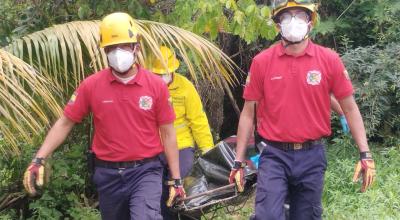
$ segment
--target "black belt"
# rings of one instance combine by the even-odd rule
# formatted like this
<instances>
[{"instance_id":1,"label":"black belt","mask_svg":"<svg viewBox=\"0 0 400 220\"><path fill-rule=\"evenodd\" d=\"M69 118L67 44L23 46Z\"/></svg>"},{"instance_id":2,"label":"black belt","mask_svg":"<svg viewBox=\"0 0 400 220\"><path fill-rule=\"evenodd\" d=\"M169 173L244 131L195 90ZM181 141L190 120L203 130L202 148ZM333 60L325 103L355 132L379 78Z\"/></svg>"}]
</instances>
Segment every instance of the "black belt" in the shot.
<instances>
[{"instance_id":1,"label":"black belt","mask_svg":"<svg viewBox=\"0 0 400 220\"><path fill-rule=\"evenodd\" d=\"M263 142L266 144L278 149L285 151L289 151L306 150L310 149L322 143L321 139L303 142L304 143L296 143L282 142L272 141L264 139L263 138Z\"/></svg>"},{"instance_id":2,"label":"black belt","mask_svg":"<svg viewBox=\"0 0 400 220\"><path fill-rule=\"evenodd\" d=\"M127 161L117 162L101 160L102 159L95 158L95 166L105 168L119 169L130 168L138 166L149 162L159 160L159 158L158 156L154 156L156 157L141 159L143 160Z\"/></svg>"}]
</instances>

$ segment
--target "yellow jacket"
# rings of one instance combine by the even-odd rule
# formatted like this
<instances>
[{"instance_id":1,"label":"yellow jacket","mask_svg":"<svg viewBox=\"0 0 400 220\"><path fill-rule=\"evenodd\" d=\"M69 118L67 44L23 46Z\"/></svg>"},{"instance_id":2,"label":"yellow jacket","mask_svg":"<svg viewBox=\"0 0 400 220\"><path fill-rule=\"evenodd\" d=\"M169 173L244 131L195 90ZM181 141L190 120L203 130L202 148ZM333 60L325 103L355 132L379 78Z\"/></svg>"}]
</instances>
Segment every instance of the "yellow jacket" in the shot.
<instances>
[{"instance_id":1,"label":"yellow jacket","mask_svg":"<svg viewBox=\"0 0 400 220\"><path fill-rule=\"evenodd\" d=\"M170 94L172 98L173 106L176 116L174 123L175 130L176 128L178 148L183 149L190 146L194 147L194 143L195 141L199 149L203 152L207 151L214 146L213 140L207 118L202 105L201 100L193 84L185 77L177 73L174 73L172 83L168 86Z\"/></svg>"}]
</instances>

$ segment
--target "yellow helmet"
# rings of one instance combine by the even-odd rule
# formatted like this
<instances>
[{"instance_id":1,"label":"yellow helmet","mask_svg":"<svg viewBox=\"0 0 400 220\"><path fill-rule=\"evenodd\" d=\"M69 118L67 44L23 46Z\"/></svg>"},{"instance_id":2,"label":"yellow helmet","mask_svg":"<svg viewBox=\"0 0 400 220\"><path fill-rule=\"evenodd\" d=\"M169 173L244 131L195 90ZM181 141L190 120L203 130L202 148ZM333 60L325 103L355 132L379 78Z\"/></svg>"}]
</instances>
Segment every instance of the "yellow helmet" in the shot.
<instances>
[{"instance_id":1,"label":"yellow helmet","mask_svg":"<svg viewBox=\"0 0 400 220\"><path fill-rule=\"evenodd\" d=\"M132 17L126 13L117 12L108 15L101 20L100 29L100 47L104 48L104 47L117 44L128 43L138 43L138 30L136 26Z\"/></svg>"},{"instance_id":2,"label":"yellow helmet","mask_svg":"<svg viewBox=\"0 0 400 220\"><path fill-rule=\"evenodd\" d=\"M160 50L162 56L162 60L161 60L154 56L153 59L151 66L152 66L151 71L157 74L163 75L162 74L172 73L179 68L180 64L178 60L176 59L175 55L172 50L167 47L161 45Z\"/></svg>"},{"instance_id":3,"label":"yellow helmet","mask_svg":"<svg viewBox=\"0 0 400 220\"><path fill-rule=\"evenodd\" d=\"M277 23L277 15L284 10L290 8L301 8L305 9L311 13L311 19L314 24L316 23L317 19L317 5L314 0L272 0L272 15L273 20Z\"/></svg>"}]
</instances>

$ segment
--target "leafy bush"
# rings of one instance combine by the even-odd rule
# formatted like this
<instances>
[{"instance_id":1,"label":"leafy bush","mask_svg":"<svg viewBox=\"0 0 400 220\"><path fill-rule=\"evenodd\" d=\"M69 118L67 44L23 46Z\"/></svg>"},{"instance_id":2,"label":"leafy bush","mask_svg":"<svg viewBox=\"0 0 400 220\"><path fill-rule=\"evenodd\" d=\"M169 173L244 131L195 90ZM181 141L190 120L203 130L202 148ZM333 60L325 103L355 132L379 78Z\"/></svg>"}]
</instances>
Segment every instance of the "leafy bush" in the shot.
<instances>
[{"instance_id":1,"label":"leafy bush","mask_svg":"<svg viewBox=\"0 0 400 220\"><path fill-rule=\"evenodd\" d=\"M46 28L55 24L65 23L70 21L81 20L96 20L100 19L107 14L117 11L123 11L128 12L136 18L149 18L149 13L146 1L124 0L105 0L101 1L85 0L56 1L50 0L31 1L19 0L0 0L0 47L7 45L15 38L18 38L33 32Z\"/></svg>"},{"instance_id":2,"label":"leafy bush","mask_svg":"<svg viewBox=\"0 0 400 220\"><path fill-rule=\"evenodd\" d=\"M240 0L236 1L232 0L204 0L200 1L196 0L179 0L175 1L159 1L155 4L156 12L152 15L152 19L176 25L185 29L208 37L213 40L217 39L218 34L222 32L238 36L249 44L255 41L259 38L272 40L276 35L276 30L270 16L270 10L268 6L264 4L258 4L253 0Z\"/></svg>"},{"instance_id":3,"label":"leafy bush","mask_svg":"<svg viewBox=\"0 0 400 220\"><path fill-rule=\"evenodd\" d=\"M321 15L321 23L316 28L315 32L319 34L318 41L324 45L340 50L344 47L350 46L350 48L366 46L376 44L384 45L391 42L399 42L400 38L400 23L399 19L400 13L400 1L384 0L363 0L359 1L347 0L320 0L319 14Z\"/></svg>"},{"instance_id":4,"label":"leafy bush","mask_svg":"<svg viewBox=\"0 0 400 220\"><path fill-rule=\"evenodd\" d=\"M347 51L342 57L349 72L356 89L355 95L365 122L367 131L369 137L375 137L398 136L400 129L400 108L398 107L400 102L400 59L400 44L392 43L383 48L376 46L365 47Z\"/></svg>"},{"instance_id":5,"label":"leafy bush","mask_svg":"<svg viewBox=\"0 0 400 220\"><path fill-rule=\"evenodd\" d=\"M87 146L87 132L84 124L74 128L65 144L55 151L51 158L46 161L51 164L51 171L50 182L47 184L43 194L39 199L23 199L11 209L0 212L0 219L15 219L19 218L28 219L59 219L63 218L80 219L100 219L100 214L96 208L97 204L97 199L92 186L87 179L88 174L86 164L86 159L84 153ZM6 158L1 158L0 163L0 173L6 177L1 179L1 194L5 195L17 192L23 193L22 180L23 173L38 148L35 146L24 146L24 151L22 157ZM37 144L43 141L38 139Z\"/></svg>"}]
</instances>

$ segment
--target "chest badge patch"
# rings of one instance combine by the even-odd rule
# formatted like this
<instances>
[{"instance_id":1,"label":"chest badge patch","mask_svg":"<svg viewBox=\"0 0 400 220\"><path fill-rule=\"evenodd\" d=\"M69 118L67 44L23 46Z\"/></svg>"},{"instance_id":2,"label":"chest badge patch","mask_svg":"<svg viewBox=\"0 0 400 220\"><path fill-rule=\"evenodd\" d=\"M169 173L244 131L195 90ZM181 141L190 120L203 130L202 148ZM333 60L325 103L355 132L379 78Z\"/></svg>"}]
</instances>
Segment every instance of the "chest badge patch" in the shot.
<instances>
[{"instance_id":1,"label":"chest badge patch","mask_svg":"<svg viewBox=\"0 0 400 220\"><path fill-rule=\"evenodd\" d=\"M150 110L152 107L153 102L151 97L147 96L141 96L139 100L139 107L144 110Z\"/></svg>"},{"instance_id":2,"label":"chest badge patch","mask_svg":"<svg viewBox=\"0 0 400 220\"><path fill-rule=\"evenodd\" d=\"M245 86L247 86L250 82L250 73L249 71L245 81Z\"/></svg>"},{"instance_id":3,"label":"chest badge patch","mask_svg":"<svg viewBox=\"0 0 400 220\"><path fill-rule=\"evenodd\" d=\"M307 83L311 85L319 85L321 83L322 75L320 71L316 70L312 70L307 73Z\"/></svg>"}]
</instances>

